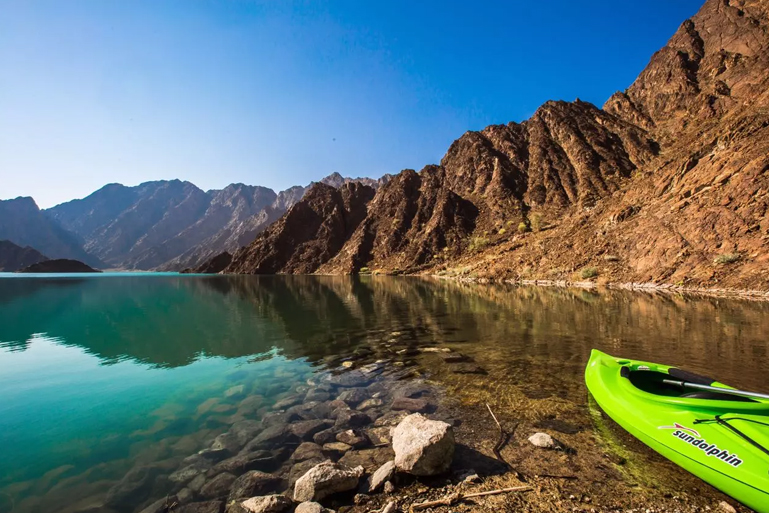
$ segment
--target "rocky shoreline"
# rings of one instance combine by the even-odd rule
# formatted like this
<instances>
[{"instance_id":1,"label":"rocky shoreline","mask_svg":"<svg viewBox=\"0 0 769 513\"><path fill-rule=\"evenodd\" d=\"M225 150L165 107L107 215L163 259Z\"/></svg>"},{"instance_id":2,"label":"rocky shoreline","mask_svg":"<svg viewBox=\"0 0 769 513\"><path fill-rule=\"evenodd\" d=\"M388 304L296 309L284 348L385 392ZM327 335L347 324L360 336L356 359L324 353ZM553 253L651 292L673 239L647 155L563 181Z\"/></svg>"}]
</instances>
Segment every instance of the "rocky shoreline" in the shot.
<instances>
[{"instance_id":1,"label":"rocky shoreline","mask_svg":"<svg viewBox=\"0 0 769 513\"><path fill-rule=\"evenodd\" d=\"M486 371L467 356L442 347L394 346L393 351L412 362L400 366L384 361L365 363L366 357L347 360L335 371L320 374L277 395L273 405L264 405L257 395L247 394L240 384L226 391L225 395L242 397L237 410L252 412L172 468L151 465L134 468L109 491L101 512L180 513L392 513L398 511L586 511L675 511L683 513L703 512L715 508L731 511L730 500L668 463L650 455L649 470L662 466L661 472L650 476L627 463L612 448L596 443L594 430L573 420L567 411L547 421L531 422L525 418L511 424L508 411L501 414L499 422L488 404L483 408L463 405L421 374L413 360L443 361L455 376L483 377ZM619 444L641 445L635 440L622 440ZM673 490L691 489L690 495Z\"/></svg>"},{"instance_id":2,"label":"rocky shoreline","mask_svg":"<svg viewBox=\"0 0 769 513\"><path fill-rule=\"evenodd\" d=\"M557 280L538 279L528 280L493 280L485 278L463 277L454 277L436 274L414 275L444 280L451 280L466 283L476 283L485 284L502 283L512 285L569 288L629 290L633 291L678 294L686 294L696 296L711 297L740 298L763 301L769 301L769 291L733 288L715 288L686 286L667 283L641 283L629 282L625 283Z\"/></svg>"}]
</instances>

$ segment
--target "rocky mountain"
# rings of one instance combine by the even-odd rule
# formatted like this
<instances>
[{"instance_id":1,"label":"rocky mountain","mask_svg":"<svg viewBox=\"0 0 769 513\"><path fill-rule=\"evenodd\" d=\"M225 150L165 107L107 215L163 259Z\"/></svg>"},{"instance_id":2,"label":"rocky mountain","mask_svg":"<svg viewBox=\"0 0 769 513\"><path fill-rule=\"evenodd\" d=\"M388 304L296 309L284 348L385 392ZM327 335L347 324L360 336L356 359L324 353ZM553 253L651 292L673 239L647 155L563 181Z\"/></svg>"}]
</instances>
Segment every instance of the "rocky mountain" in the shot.
<instances>
[{"instance_id":1,"label":"rocky mountain","mask_svg":"<svg viewBox=\"0 0 769 513\"><path fill-rule=\"evenodd\" d=\"M7 240L19 246L29 246L41 252L51 258L69 258L83 261L94 267L101 267L105 265L95 257L83 250L82 242L76 235L49 218L37 205L31 197L19 197L11 200L0 200L0 240Z\"/></svg>"},{"instance_id":2,"label":"rocky mountain","mask_svg":"<svg viewBox=\"0 0 769 513\"><path fill-rule=\"evenodd\" d=\"M29 246L21 247L8 240L0 240L0 272L13 272L28 266L47 260L47 257Z\"/></svg>"},{"instance_id":3,"label":"rocky mountain","mask_svg":"<svg viewBox=\"0 0 769 513\"><path fill-rule=\"evenodd\" d=\"M234 251L253 240L257 234L279 218L304 195L308 187L296 186L276 194L269 188L239 184L232 184L220 190L203 191L191 183L174 180L148 182L132 187L116 184L109 184L85 198L64 203L47 210L46 214L53 220L82 239L85 251L94 255L113 268L175 270L196 266L223 251ZM379 181L365 178L351 179L334 173L321 181L337 187L349 182L366 182L378 186Z\"/></svg>"},{"instance_id":4,"label":"rocky mountain","mask_svg":"<svg viewBox=\"0 0 769 513\"><path fill-rule=\"evenodd\" d=\"M246 248L237 252L225 272L261 273L278 272L354 273L364 268L386 272L422 272L496 279L587 279L762 288L768 288L769 200L769 4L764 0L708 0L694 17L685 21L626 91L614 94L601 109L586 102L547 102L528 120L466 133L453 143L439 165L400 172L373 195L358 194L356 214L365 206L366 214L360 222L350 223L343 199L319 185Z\"/></svg>"}]
</instances>

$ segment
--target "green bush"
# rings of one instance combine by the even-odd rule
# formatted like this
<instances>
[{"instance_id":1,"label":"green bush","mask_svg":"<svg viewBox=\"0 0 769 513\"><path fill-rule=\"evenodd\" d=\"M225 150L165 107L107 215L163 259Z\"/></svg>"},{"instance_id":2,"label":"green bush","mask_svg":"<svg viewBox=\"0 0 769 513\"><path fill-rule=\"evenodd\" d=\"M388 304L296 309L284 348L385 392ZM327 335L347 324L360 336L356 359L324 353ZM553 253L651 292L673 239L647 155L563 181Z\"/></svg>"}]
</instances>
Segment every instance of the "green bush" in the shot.
<instances>
[{"instance_id":1,"label":"green bush","mask_svg":"<svg viewBox=\"0 0 769 513\"><path fill-rule=\"evenodd\" d=\"M472 251L474 251L482 249L489 245L489 239L485 237L474 237L471 242L469 248Z\"/></svg>"},{"instance_id":2,"label":"green bush","mask_svg":"<svg viewBox=\"0 0 769 513\"><path fill-rule=\"evenodd\" d=\"M729 253L725 254L718 255L714 260L714 264L729 264L734 263L740 260L741 256L739 253Z\"/></svg>"},{"instance_id":3,"label":"green bush","mask_svg":"<svg viewBox=\"0 0 769 513\"><path fill-rule=\"evenodd\" d=\"M372 271L368 268L370 267L361 267L359 271L359 274L370 274L371 272Z\"/></svg>"},{"instance_id":4,"label":"green bush","mask_svg":"<svg viewBox=\"0 0 769 513\"><path fill-rule=\"evenodd\" d=\"M518 231L519 233L523 233L530 232L531 230L530 226L525 222L520 222L518 226Z\"/></svg>"},{"instance_id":5,"label":"green bush","mask_svg":"<svg viewBox=\"0 0 769 513\"><path fill-rule=\"evenodd\" d=\"M581 271L580 275L582 279L588 279L596 277L598 275L598 271L596 267L586 267L581 270Z\"/></svg>"},{"instance_id":6,"label":"green bush","mask_svg":"<svg viewBox=\"0 0 769 513\"><path fill-rule=\"evenodd\" d=\"M543 227L542 216L539 214L533 214L530 219L530 225L532 230L536 232L540 232Z\"/></svg>"},{"instance_id":7,"label":"green bush","mask_svg":"<svg viewBox=\"0 0 769 513\"><path fill-rule=\"evenodd\" d=\"M499 235L503 235L505 234L507 230L505 228L501 228L498 232Z\"/></svg>"}]
</instances>

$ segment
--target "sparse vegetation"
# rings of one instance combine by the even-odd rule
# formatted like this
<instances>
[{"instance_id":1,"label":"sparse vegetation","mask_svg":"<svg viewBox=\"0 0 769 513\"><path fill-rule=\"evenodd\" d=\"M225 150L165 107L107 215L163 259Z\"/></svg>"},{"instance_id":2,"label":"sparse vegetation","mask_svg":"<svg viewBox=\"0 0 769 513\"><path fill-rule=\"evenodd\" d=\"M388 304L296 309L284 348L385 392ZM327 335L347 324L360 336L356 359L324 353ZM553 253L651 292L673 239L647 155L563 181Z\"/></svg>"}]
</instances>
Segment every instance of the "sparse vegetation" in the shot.
<instances>
[{"instance_id":1,"label":"sparse vegetation","mask_svg":"<svg viewBox=\"0 0 769 513\"><path fill-rule=\"evenodd\" d=\"M530 225L532 230L536 232L542 231L543 227L543 223L541 214L536 213L531 216L530 221Z\"/></svg>"},{"instance_id":2,"label":"sparse vegetation","mask_svg":"<svg viewBox=\"0 0 769 513\"><path fill-rule=\"evenodd\" d=\"M518 225L518 231L519 233L523 233L530 232L531 230L530 226L525 222L521 221Z\"/></svg>"},{"instance_id":3,"label":"sparse vegetation","mask_svg":"<svg viewBox=\"0 0 769 513\"><path fill-rule=\"evenodd\" d=\"M739 253L725 253L727 254L722 254L718 256L714 259L714 264L729 264L734 263L740 260L741 256Z\"/></svg>"},{"instance_id":4,"label":"sparse vegetation","mask_svg":"<svg viewBox=\"0 0 769 513\"><path fill-rule=\"evenodd\" d=\"M481 250L489 245L489 239L485 237L476 237L472 239L469 248L472 252L473 251Z\"/></svg>"},{"instance_id":5,"label":"sparse vegetation","mask_svg":"<svg viewBox=\"0 0 769 513\"><path fill-rule=\"evenodd\" d=\"M501 228L498 232L499 235L503 235L505 234L507 230L505 228Z\"/></svg>"},{"instance_id":6,"label":"sparse vegetation","mask_svg":"<svg viewBox=\"0 0 769 513\"><path fill-rule=\"evenodd\" d=\"M361 267L359 271L359 274L371 274L371 269L370 271L369 267Z\"/></svg>"},{"instance_id":7,"label":"sparse vegetation","mask_svg":"<svg viewBox=\"0 0 769 513\"><path fill-rule=\"evenodd\" d=\"M588 279L596 277L598 274L598 269L595 267L590 266L592 267L586 267L581 270L580 275L582 279Z\"/></svg>"}]
</instances>

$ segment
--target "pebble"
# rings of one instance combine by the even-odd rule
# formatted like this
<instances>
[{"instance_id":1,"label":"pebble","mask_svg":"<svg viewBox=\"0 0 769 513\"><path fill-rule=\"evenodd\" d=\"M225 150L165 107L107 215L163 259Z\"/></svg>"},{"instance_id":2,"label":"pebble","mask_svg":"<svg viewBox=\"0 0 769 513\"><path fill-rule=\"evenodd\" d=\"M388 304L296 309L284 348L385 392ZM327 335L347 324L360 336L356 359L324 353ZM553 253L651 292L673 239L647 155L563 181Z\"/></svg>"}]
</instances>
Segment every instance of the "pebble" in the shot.
<instances>
[{"instance_id":1,"label":"pebble","mask_svg":"<svg viewBox=\"0 0 769 513\"><path fill-rule=\"evenodd\" d=\"M560 448L560 444L548 434L544 433L535 433L528 438L528 441L533 445L540 448L552 449L556 449Z\"/></svg>"},{"instance_id":2,"label":"pebble","mask_svg":"<svg viewBox=\"0 0 769 513\"><path fill-rule=\"evenodd\" d=\"M718 505L718 507L722 512L727 513L737 513L735 508L727 502L725 501L721 501Z\"/></svg>"}]
</instances>

